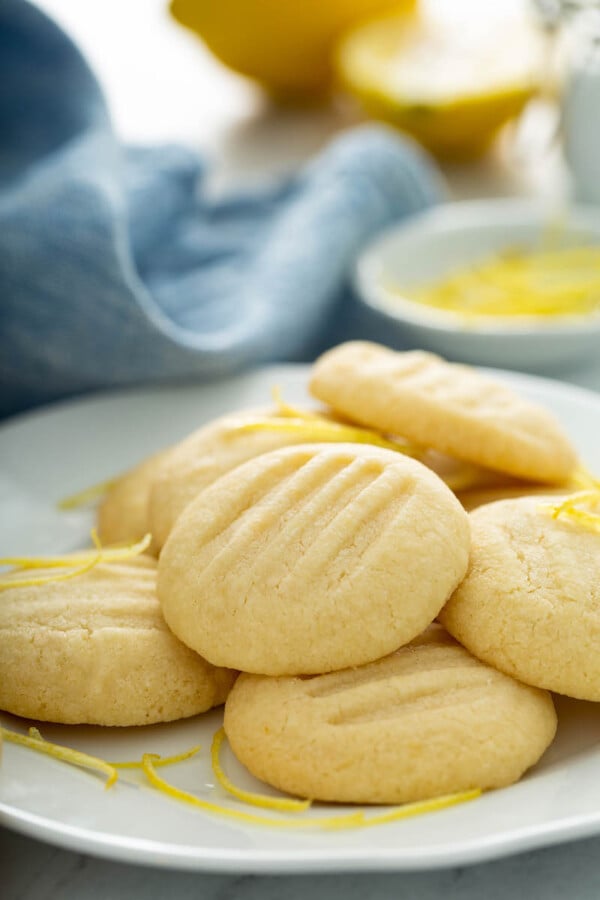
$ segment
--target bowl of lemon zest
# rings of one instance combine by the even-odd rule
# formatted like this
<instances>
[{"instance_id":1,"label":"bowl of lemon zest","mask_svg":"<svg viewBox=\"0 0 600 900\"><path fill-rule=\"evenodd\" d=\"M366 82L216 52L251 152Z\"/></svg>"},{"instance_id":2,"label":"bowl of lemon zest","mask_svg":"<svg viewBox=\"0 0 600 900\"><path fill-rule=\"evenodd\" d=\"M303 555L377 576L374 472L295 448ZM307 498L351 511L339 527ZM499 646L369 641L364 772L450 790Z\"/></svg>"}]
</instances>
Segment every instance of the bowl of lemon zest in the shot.
<instances>
[{"instance_id":1,"label":"bowl of lemon zest","mask_svg":"<svg viewBox=\"0 0 600 900\"><path fill-rule=\"evenodd\" d=\"M543 318L585 316L600 312L600 248L582 246L581 247L534 251L506 250L475 263L461 267L430 283L404 289L392 284L385 285L390 294L398 294L413 302L460 317Z\"/></svg>"}]
</instances>

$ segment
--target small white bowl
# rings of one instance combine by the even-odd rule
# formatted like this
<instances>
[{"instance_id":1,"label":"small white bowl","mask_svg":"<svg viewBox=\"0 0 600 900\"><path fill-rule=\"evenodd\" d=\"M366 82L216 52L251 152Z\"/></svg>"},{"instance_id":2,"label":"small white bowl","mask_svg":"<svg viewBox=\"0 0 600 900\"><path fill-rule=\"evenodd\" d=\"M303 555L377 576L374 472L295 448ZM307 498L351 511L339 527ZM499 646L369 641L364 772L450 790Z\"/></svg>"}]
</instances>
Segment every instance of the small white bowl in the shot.
<instances>
[{"instance_id":1,"label":"small white bowl","mask_svg":"<svg viewBox=\"0 0 600 900\"><path fill-rule=\"evenodd\" d=\"M354 279L355 288L361 300L386 321L391 338L435 351L448 358L478 364L532 371L547 371L600 359L600 314L554 318L478 317L469 319L413 301L401 295L399 289L430 283L457 269L509 247L538 247L543 232L558 218L557 211L529 201L500 199L446 204L427 211L383 233L362 252L357 262ZM600 208L574 206L559 215L564 238L575 238L583 243L600 244Z\"/></svg>"}]
</instances>

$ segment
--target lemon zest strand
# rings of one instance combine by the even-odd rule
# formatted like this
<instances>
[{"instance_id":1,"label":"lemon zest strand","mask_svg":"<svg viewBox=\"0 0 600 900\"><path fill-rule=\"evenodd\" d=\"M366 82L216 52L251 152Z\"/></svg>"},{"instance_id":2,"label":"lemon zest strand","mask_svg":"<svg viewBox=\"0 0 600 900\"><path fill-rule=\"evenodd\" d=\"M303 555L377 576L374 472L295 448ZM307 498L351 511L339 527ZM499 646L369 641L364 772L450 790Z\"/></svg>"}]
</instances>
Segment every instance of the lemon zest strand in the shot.
<instances>
[{"instance_id":1,"label":"lemon zest strand","mask_svg":"<svg viewBox=\"0 0 600 900\"><path fill-rule=\"evenodd\" d=\"M363 827L376 826L444 809L452 806L471 801L480 797L482 793L481 789L465 791L407 804L377 815L365 819Z\"/></svg>"},{"instance_id":2,"label":"lemon zest strand","mask_svg":"<svg viewBox=\"0 0 600 900\"><path fill-rule=\"evenodd\" d=\"M158 775L156 768L177 763L188 759L199 751L199 746L169 757L161 757L157 754L144 753L140 762L130 761L111 763L97 757L46 740L35 726L30 728L27 737L0 725L0 734L7 741L45 754L62 762L99 772L107 776L104 789L110 788L118 779L117 768L141 768L152 786L160 792L176 800L208 812L247 823L289 829L317 827L327 830L340 830L374 826L432 812L475 799L480 796L481 790L477 789L443 796L398 807L384 813L367 818L362 810L338 816L279 819L231 809L222 805L203 800L188 792L178 788ZM221 784L225 787L220 775L230 784L220 767L219 752L224 736L224 730L220 729L214 736L211 752L215 774ZM268 798L234 788L235 796L254 805L256 800L276 801L281 798ZM295 811L301 811L306 808L300 801L284 800L286 804L295 804ZM290 805L278 808L290 811Z\"/></svg>"},{"instance_id":3,"label":"lemon zest strand","mask_svg":"<svg viewBox=\"0 0 600 900\"><path fill-rule=\"evenodd\" d=\"M109 788L118 780L118 774L115 768L100 758L43 739L37 729L32 729L36 734L26 736L0 726L0 733L6 741L40 752L59 760L76 766L93 770L105 775L107 779L105 783L105 789Z\"/></svg>"},{"instance_id":4,"label":"lemon zest strand","mask_svg":"<svg viewBox=\"0 0 600 900\"><path fill-rule=\"evenodd\" d=\"M163 767L179 763L191 758L197 754L201 750L201 745L196 745L188 750L177 754L166 757L161 757L156 754L147 754L155 759L154 765L157 767ZM130 760L128 761L110 761L108 764L117 769L143 769L143 765L142 760Z\"/></svg>"},{"instance_id":5,"label":"lemon zest strand","mask_svg":"<svg viewBox=\"0 0 600 900\"><path fill-rule=\"evenodd\" d=\"M311 800L298 800L290 798L278 798L247 791L236 786L232 783L223 770L220 759L220 753L226 734L222 726L213 736L211 748L211 759L213 772L219 783L226 791L236 798L256 807L270 809L293 812L299 812L307 810L311 805Z\"/></svg>"},{"instance_id":6,"label":"lemon zest strand","mask_svg":"<svg viewBox=\"0 0 600 900\"><path fill-rule=\"evenodd\" d=\"M155 770L155 762L150 754L144 754L142 759L144 771L150 783L159 791L174 799L205 811L246 823L289 829L316 827L331 830L338 830L349 828L358 827L364 823L365 817L363 811L338 816L319 818L314 817L297 819L278 819L232 809L222 805L203 800L192 794L179 788L163 779Z\"/></svg>"},{"instance_id":7,"label":"lemon zest strand","mask_svg":"<svg viewBox=\"0 0 600 900\"><path fill-rule=\"evenodd\" d=\"M314 411L304 410L289 404L284 400L281 389L279 385L273 385L271 389L271 394L273 402L277 409L278 416L284 418L293 418L304 419L308 421L315 419L320 420L323 418L318 412Z\"/></svg>"},{"instance_id":8,"label":"lemon zest strand","mask_svg":"<svg viewBox=\"0 0 600 900\"><path fill-rule=\"evenodd\" d=\"M101 560L101 555L99 552L95 557L91 559L82 566L70 569L69 571L42 577L18 578L0 579L0 592L14 588L37 586L53 582L67 580L85 574L97 565Z\"/></svg>"},{"instance_id":9,"label":"lemon zest strand","mask_svg":"<svg viewBox=\"0 0 600 900\"><path fill-rule=\"evenodd\" d=\"M584 505L596 507L600 504L600 488L592 488L574 493L567 497L558 504L540 504L541 508L551 514L552 518L556 520L562 517L577 523L589 530L600 533L600 514L587 511L578 507Z\"/></svg>"},{"instance_id":10,"label":"lemon zest strand","mask_svg":"<svg viewBox=\"0 0 600 900\"><path fill-rule=\"evenodd\" d=\"M243 432L266 431L277 431L291 434L300 433L305 437L307 442L344 442L374 445L410 456L417 456L421 451L407 443L394 442L383 437L376 432L357 426L352 426L334 422L315 416L309 419L285 416L260 419L238 425L236 430Z\"/></svg>"},{"instance_id":11,"label":"lemon zest strand","mask_svg":"<svg viewBox=\"0 0 600 900\"><path fill-rule=\"evenodd\" d=\"M50 575L44 578L20 579L0 579L0 590L6 590L10 587L34 584L44 584L50 581L60 581L80 575L102 562L117 562L137 556L149 547L152 540L152 534L147 534L134 544L128 544L122 547L102 547L96 536L95 529L92 529L92 538L96 546L95 550L86 551L58 556L6 556L0 560L0 566L12 566L16 569L73 569L73 571L58 575ZM79 561L82 565L78 566Z\"/></svg>"},{"instance_id":12,"label":"lemon zest strand","mask_svg":"<svg viewBox=\"0 0 600 900\"><path fill-rule=\"evenodd\" d=\"M391 292L400 293L421 304L464 317L493 316L528 316L551 317L597 313L600 308L600 253L597 247L582 246L544 251L523 252L518 250L508 250L471 265L460 268L437 281L404 291L390 285Z\"/></svg>"},{"instance_id":13,"label":"lemon zest strand","mask_svg":"<svg viewBox=\"0 0 600 900\"><path fill-rule=\"evenodd\" d=\"M596 477L583 466L578 466L572 474L568 482L574 487L582 489L600 489L600 480Z\"/></svg>"},{"instance_id":14,"label":"lemon zest strand","mask_svg":"<svg viewBox=\"0 0 600 900\"><path fill-rule=\"evenodd\" d=\"M103 497L108 491L114 487L118 479L112 478L88 487L78 492L68 496L57 502L56 507L63 511L68 511L79 508Z\"/></svg>"}]
</instances>

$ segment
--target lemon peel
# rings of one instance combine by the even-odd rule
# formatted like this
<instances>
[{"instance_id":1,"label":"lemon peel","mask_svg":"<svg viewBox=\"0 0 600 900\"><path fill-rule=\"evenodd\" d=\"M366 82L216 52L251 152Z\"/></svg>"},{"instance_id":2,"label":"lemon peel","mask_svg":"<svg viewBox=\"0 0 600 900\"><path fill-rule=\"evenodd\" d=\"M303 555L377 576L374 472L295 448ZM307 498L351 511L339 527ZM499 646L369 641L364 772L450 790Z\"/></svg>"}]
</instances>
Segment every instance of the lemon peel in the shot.
<instances>
[{"instance_id":1,"label":"lemon peel","mask_svg":"<svg viewBox=\"0 0 600 900\"><path fill-rule=\"evenodd\" d=\"M283 397L282 391L279 385L273 385L271 389L271 395L279 417L286 417L310 420L314 419L321 420L324 418L318 412L314 411L304 410L298 407L288 404Z\"/></svg>"},{"instance_id":2,"label":"lemon peel","mask_svg":"<svg viewBox=\"0 0 600 900\"><path fill-rule=\"evenodd\" d=\"M201 745L197 745L189 749L178 754L165 757L161 757L157 754L146 754L155 759L154 765L157 767L163 767L173 765L188 760L197 754L201 749ZM143 769L143 765L142 760L129 760L127 761L112 761L108 764L117 769Z\"/></svg>"},{"instance_id":3,"label":"lemon peel","mask_svg":"<svg viewBox=\"0 0 600 900\"><path fill-rule=\"evenodd\" d=\"M504 252L473 265L458 269L440 280L411 289L402 290L395 286L388 286L392 293L399 293L422 305L469 318L482 316L513 317L538 317L583 316L600 311L600 252L598 247L581 247L523 252L516 250Z\"/></svg>"},{"instance_id":4,"label":"lemon peel","mask_svg":"<svg viewBox=\"0 0 600 900\"><path fill-rule=\"evenodd\" d=\"M362 428L329 421L315 417L307 418L294 418L289 415L281 417L267 417L239 425L237 430L241 432L268 431L276 431L293 434L300 433L305 436L307 442L342 442L366 444L377 446L407 455L416 455L418 451L407 444L390 441L375 432Z\"/></svg>"},{"instance_id":5,"label":"lemon peel","mask_svg":"<svg viewBox=\"0 0 600 900\"><path fill-rule=\"evenodd\" d=\"M578 466L572 474L570 480L570 484L574 487L582 489L596 489L600 490L600 480L596 477L583 466Z\"/></svg>"},{"instance_id":6,"label":"lemon peel","mask_svg":"<svg viewBox=\"0 0 600 900\"><path fill-rule=\"evenodd\" d=\"M445 795L423 801L406 804L386 812L365 819L363 827L376 826L441 810L477 799L481 796L483 790L477 789Z\"/></svg>"},{"instance_id":7,"label":"lemon peel","mask_svg":"<svg viewBox=\"0 0 600 900\"><path fill-rule=\"evenodd\" d=\"M0 726L0 733L7 742L16 744L42 753L56 759L79 767L93 770L106 776L105 789L108 789L115 784L118 778L118 773L112 765L97 757L45 740L37 729L32 728L27 736Z\"/></svg>"},{"instance_id":8,"label":"lemon peel","mask_svg":"<svg viewBox=\"0 0 600 900\"><path fill-rule=\"evenodd\" d=\"M111 489L115 486L118 480L117 478L112 478L90 486L78 492L63 498L56 503L57 508L63 511L68 511L88 505L101 498Z\"/></svg>"},{"instance_id":9,"label":"lemon peel","mask_svg":"<svg viewBox=\"0 0 600 900\"><path fill-rule=\"evenodd\" d=\"M49 557L10 557L0 558L0 566L13 566L14 570L57 569L66 568L70 571L40 577L20 578L0 578L0 592L16 587L25 587L41 585L52 582L70 579L86 573L101 563L110 563L130 559L143 553L149 546L152 540L151 534L147 534L140 541L123 546L111 547L101 547L94 529L92 532L92 539L95 545L94 550Z\"/></svg>"},{"instance_id":10,"label":"lemon peel","mask_svg":"<svg viewBox=\"0 0 600 900\"><path fill-rule=\"evenodd\" d=\"M233 796L251 805L261 808L293 812L299 812L307 810L311 805L311 800L297 800L289 798L278 798L247 791L234 785L224 772L220 759L220 753L223 743L226 738L225 730L222 726L213 736L211 748L211 761L213 771L220 785Z\"/></svg>"},{"instance_id":11,"label":"lemon peel","mask_svg":"<svg viewBox=\"0 0 600 900\"><path fill-rule=\"evenodd\" d=\"M143 753L141 761L108 762L100 758L46 740L35 726L30 728L27 736L0 726L0 735L7 741L44 754L71 765L92 770L106 776L105 789L112 787L118 780L118 769L141 769L152 787L171 798L203 811L250 824L287 829L318 828L331 831L376 826L443 809L478 798L482 792L476 789L403 805L370 817L362 810L336 816L316 817L278 818L249 813L204 800L177 787L160 776L155 769L185 761L201 750L199 744L181 753L166 757L151 753ZM300 801L284 798L271 798L238 789L229 780L221 768L219 754L225 734L221 727L214 736L211 751L213 770L220 784L237 798L254 805L287 811L303 812L309 807L311 801Z\"/></svg>"},{"instance_id":12,"label":"lemon peel","mask_svg":"<svg viewBox=\"0 0 600 900\"><path fill-rule=\"evenodd\" d=\"M600 505L600 488L594 488L573 493L558 504L541 504L542 508L550 513L552 518L556 520L562 517L600 534L600 513L590 512L579 507L584 506L596 508Z\"/></svg>"},{"instance_id":13,"label":"lemon peel","mask_svg":"<svg viewBox=\"0 0 600 900\"><path fill-rule=\"evenodd\" d=\"M362 825L365 820L364 813L360 811L339 816L319 818L313 817L308 818L280 819L248 813L208 801L203 800L193 794L183 790L168 782L157 773L155 767L155 758L149 754L145 754L142 759L144 772L153 787L170 797L193 807L239 821L250 824L255 824L287 829L307 828L314 827L333 830L356 827Z\"/></svg>"}]
</instances>

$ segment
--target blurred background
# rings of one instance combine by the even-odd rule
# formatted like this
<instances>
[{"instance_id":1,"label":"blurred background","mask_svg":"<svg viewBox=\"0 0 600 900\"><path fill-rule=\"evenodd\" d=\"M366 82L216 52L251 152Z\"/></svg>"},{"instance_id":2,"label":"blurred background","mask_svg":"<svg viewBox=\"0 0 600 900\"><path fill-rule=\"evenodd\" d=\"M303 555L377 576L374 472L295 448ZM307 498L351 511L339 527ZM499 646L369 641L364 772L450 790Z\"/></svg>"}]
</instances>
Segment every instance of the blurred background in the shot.
<instances>
[{"instance_id":1,"label":"blurred background","mask_svg":"<svg viewBox=\"0 0 600 900\"><path fill-rule=\"evenodd\" d=\"M357 337L435 350L450 359L553 374L600 361L600 9L592 0L507 0L496 4L459 0L138 0L78 3L74 0L33 0L38 8L7 0L0 9L0 73L7 88L0 96L0 190L18 202L0 203L1 384L0 413L8 414L85 391L186 378L212 378L276 360L308 361L329 345ZM388 243L377 243L380 235L397 229Z\"/></svg>"},{"instance_id":2,"label":"blurred background","mask_svg":"<svg viewBox=\"0 0 600 900\"><path fill-rule=\"evenodd\" d=\"M366 118L381 118L409 131L439 158L456 196L526 193L560 196L568 189L558 141L558 107L566 66L557 47L563 40L550 25L575 18L567 5L508 0L498 5L474 0L252 0L173 0L169 11L167 0L77 3L72 0L39 0L39 6L56 19L77 42L102 80L118 132L129 141L182 140L212 153L220 179L286 171L318 149L338 130Z\"/></svg>"}]
</instances>

